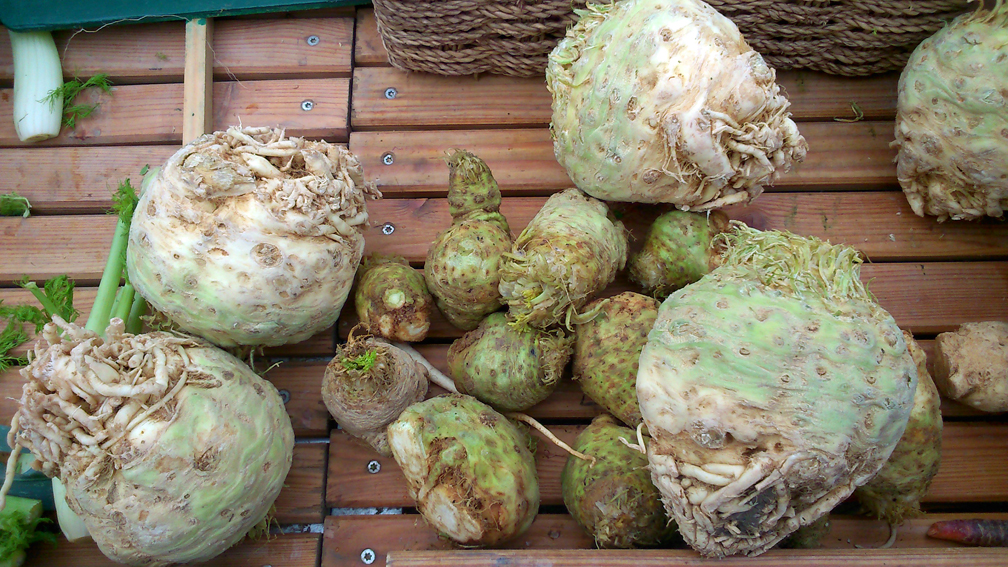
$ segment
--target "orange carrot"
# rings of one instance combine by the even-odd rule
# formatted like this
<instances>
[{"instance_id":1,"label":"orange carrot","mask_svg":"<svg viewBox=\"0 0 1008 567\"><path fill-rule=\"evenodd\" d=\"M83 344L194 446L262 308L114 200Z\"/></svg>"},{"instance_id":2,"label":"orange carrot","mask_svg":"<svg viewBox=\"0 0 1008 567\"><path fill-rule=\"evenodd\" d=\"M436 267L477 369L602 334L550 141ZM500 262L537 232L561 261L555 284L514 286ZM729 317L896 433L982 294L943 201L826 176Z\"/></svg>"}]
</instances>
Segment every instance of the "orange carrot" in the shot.
<instances>
[{"instance_id":1,"label":"orange carrot","mask_svg":"<svg viewBox=\"0 0 1008 567\"><path fill-rule=\"evenodd\" d=\"M964 519L934 522L928 531L926 536L975 546L998 547L1008 547L1008 520Z\"/></svg>"}]
</instances>

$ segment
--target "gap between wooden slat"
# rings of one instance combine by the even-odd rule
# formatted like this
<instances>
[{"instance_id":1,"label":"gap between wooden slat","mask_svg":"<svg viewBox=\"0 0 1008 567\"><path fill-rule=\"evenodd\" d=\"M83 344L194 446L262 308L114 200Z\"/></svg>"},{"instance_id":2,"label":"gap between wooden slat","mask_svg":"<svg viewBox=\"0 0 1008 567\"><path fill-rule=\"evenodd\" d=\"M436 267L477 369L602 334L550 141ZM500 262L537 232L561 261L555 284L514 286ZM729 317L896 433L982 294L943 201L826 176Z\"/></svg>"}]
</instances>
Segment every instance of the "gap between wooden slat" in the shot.
<instances>
[{"instance_id":1,"label":"gap between wooden slat","mask_svg":"<svg viewBox=\"0 0 1008 567\"><path fill-rule=\"evenodd\" d=\"M931 503L968 503L1008 501L1008 470L1002 465L1008 453L1008 423L946 423L943 430L942 460L940 469L923 501ZM416 504L407 494L405 480L394 459L380 456L377 452L341 431L334 431L331 435L326 497L326 505L332 507L410 507ZM562 505L559 476L568 455L536 434L538 441L536 458L542 505ZM566 442L571 443L583 426L550 426L551 431ZM368 473L368 462L376 459L381 465L379 474Z\"/></svg>"}]
</instances>

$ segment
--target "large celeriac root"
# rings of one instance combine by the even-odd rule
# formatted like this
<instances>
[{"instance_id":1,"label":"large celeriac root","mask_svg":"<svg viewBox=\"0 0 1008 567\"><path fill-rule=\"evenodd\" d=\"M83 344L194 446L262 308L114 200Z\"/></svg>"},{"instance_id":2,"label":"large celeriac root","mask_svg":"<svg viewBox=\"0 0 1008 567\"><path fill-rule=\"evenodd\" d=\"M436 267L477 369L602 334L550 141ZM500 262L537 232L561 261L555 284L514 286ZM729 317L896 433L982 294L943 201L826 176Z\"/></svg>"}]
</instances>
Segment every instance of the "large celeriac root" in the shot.
<instances>
[{"instance_id":1,"label":"large celeriac root","mask_svg":"<svg viewBox=\"0 0 1008 567\"><path fill-rule=\"evenodd\" d=\"M184 385L206 382L208 387L215 379L188 368L187 348L207 345L198 339L165 333L142 335L125 335L123 320L115 318L108 327L106 341L89 331L54 316L53 323L47 324L32 354L33 363L21 371L27 382L22 394L21 405L8 436L8 445L31 449L43 473L51 477L64 477L67 472L84 473L85 477L98 474L108 458L120 465L133 456L130 451L122 452L116 445L140 423L156 412L163 410L170 412L174 398Z\"/></svg>"}]
</instances>

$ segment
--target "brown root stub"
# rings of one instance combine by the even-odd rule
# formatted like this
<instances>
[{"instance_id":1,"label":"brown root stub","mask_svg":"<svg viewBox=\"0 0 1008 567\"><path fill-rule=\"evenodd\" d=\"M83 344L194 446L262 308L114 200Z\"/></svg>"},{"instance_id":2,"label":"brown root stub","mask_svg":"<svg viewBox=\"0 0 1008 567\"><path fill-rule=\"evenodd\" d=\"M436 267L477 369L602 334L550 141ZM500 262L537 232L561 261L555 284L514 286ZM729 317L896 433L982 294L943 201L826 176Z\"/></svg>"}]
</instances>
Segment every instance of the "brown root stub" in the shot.
<instances>
[{"instance_id":1,"label":"brown root stub","mask_svg":"<svg viewBox=\"0 0 1008 567\"><path fill-rule=\"evenodd\" d=\"M322 396L325 407L345 432L366 442L382 455L391 456L385 427L400 416L402 411L425 397L428 387L427 370L403 351L381 339L364 336L354 336L352 332L347 343L339 347L335 356L325 370L322 385Z\"/></svg>"},{"instance_id":2,"label":"brown root stub","mask_svg":"<svg viewBox=\"0 0 1008 567\"><path fill-rule=\"evenodd\" d=\"M363 259L357 273L357 285L354 297L356 311L361 322L369 332L392 341L419 342L425 338L429 329L433 300L428 290L422 274L410 266L407 260L401 256L389 256L373 254Z\"/></svg>"},{"instance_id":3,"label":"brown root stub","mask_svg":"<svg viewBox=\"0 0 1008 567\"><path fill-rule=\"evenodd\" d=\"M955 332L942 333L937 336L935 346L934 380L938 388L944 396L982 411L993 412L1008 412L1008 322L997 321L963 323Z\"/></svg>"}]
</instances>

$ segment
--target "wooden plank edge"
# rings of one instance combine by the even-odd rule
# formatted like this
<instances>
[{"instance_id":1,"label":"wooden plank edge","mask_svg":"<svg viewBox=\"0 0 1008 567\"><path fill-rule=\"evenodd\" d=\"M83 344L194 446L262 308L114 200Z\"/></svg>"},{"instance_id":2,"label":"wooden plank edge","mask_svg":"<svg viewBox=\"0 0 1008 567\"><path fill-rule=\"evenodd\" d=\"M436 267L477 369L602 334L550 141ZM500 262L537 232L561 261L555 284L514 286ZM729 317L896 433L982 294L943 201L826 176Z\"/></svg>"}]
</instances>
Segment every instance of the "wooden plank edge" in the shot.
<instances>
[{"instance_id":1,"label":"wooden plank edge","mask_svg":"<svg viewBox=\"0 0 1008 567\"><path fill-rule=\"evenodd\" d=\"M701 565L744 565L756 567L781 567L814 565L824 567L849 567L852 563L864 567L887 567L924 565L935 566L1004 567L1006 558L1004 550L989 548L956 548L936 549L784 550L773 550L756 557L735 557L724 559L701 559L693 550L638 550L626 551L604 550L474 550L390 552L385 563L390 567L494 567L502 565L549 565L553 567L691 567Z\"/></svg>"}]
</instances>

